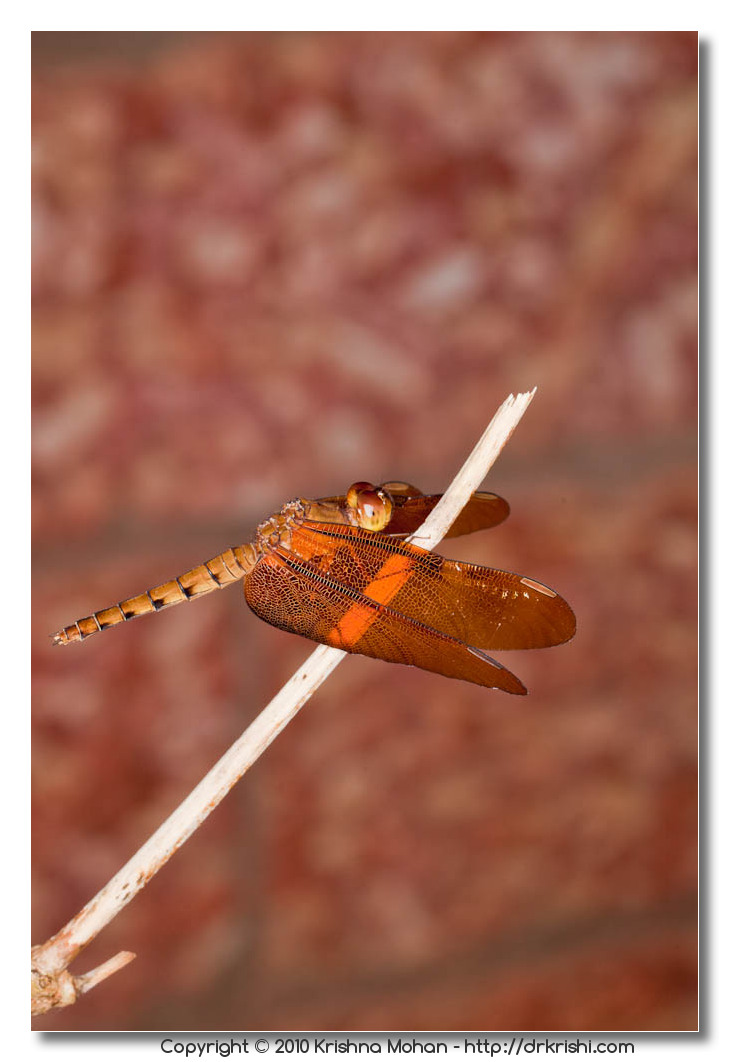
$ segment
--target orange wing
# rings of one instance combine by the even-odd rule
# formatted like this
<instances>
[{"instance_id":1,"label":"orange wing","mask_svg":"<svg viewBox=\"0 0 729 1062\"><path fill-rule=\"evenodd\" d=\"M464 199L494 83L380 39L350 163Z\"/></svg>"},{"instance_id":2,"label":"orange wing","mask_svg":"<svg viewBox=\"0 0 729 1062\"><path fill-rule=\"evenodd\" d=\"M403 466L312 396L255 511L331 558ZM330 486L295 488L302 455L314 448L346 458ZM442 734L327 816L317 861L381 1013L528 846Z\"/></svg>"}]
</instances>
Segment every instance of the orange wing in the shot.
<instances>
[{"instance_id":1,"label":"orange wing","mask_svg":"<svg viewBox=\"0 0 729 1062\"><path fill-rule=\"evenodd\" d=\"M481 651L419 622L356 590L337 581L315 567L315 558L308 562L280 548L262 558L244 582L244 592L249 606L263 620L275 626L319 642L378 659L409 665L514 694L526 694L526 689L517 677Z\"/></svg>"},{"instance_id":2,"label":"orange wing","mask_svg":"<svg viewBox=\"0 0 729 1062\"><path fill-rule=\"evenodd\" d=\"M574 614L565 600L544 584L515 573L446 559L436 554L385 535L348 526L307 522L295 530L291 548L334 582L382 603L418 622L468 644L491 650L542 648L563 643L574 635L576 624Z\"/></svg>"},{"instance_id":3,"label":"orange wing","mask_svg":"<svg viewBox=\"0 0 729 1062\"><path fill-rule=\"evenodd\" d=\"M508 517L510 510L508 503L497 495L484 492L475 492L444 537L454 537L493 527L501 523ZM394 505L392 516L384 532L389 535L406 535L416 531L439 501L442 495L429 495L401 497L392 494Z\"/></svg>"}]
</instances>

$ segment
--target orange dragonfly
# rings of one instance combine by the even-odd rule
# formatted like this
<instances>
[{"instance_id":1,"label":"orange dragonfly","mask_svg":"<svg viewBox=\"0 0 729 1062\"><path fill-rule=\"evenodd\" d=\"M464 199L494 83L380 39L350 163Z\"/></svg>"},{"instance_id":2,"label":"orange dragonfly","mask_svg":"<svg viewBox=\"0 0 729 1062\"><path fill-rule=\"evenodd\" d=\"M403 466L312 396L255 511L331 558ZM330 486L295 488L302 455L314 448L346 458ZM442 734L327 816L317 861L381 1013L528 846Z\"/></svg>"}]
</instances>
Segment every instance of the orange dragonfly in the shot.
<instances>
[{"instance_id":1,"label":"orange dragonfly","mask_svg":"<svg viewBox=\"0 0 729 1062\"><path fill-rule=\"evenodd\" d=\"M515 694L528 693L520 680L483 650L543 648L569 641L576 631L575 615L566 601L546 585L515 573L449 560L405 541L436 505L442 495L426 495L407 483L390 482L378 487L359 481L344 496L292 501L258 527L254 542L231 548L179 577L76 621L54 635L54 643L64 645L81 640L120 623L197 597L243 579L247 605L263 620L279 628L354 653L408 665ZM508 502L493 493L475 492L449 531L448 538L495 526L509 516Z\"/></svg>"}]
</instances>

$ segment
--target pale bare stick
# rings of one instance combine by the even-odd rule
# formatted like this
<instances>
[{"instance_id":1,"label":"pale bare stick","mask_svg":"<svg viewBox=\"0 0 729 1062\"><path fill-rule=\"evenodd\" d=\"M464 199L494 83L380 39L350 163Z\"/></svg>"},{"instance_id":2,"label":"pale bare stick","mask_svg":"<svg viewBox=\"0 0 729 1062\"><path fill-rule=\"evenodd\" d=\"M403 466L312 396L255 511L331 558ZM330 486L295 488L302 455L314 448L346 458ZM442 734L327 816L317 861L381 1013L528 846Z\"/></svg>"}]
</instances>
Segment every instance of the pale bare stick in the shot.
<instances>
[{"instance_id":1,"label":"pale bare stick","mask_svg":"<svg viewBox=\"0 0 729 1062\"><path fill-rule=\"evenodd\" d=\"M164 865L172 855L208 816L347 654L340 650L320 645L189 795L151 837L108 883L69 923L47 942L33 949L33 966L35 979L58 979L60 998L50 1006L64 1006L101 979L128 962L132 953L124 952L89 974L72 979L77 992L69 991L66 969L75 958ZM436 545L446 533L473 492L479 487L526 410L537 388L529 392L508 397L501 405L481 438L437 506L411 539L427 549ZM51 998L53 993L47 990L44 997Z\"/></svg>"},{"instance_id":2,"label":"pale bare stick","mask_svg":"<svg viewBox=\"0 0 729 1062\"><path fill-rule=\"evenodd\" d=\"M135 954L127 951L120 952L99 966L83 975L75 976L64 970L51 974L44 974L38 969L36 959L39 949L32 949L31 1005L31 1016L39 1016L51 1010L70 1005L80 996L125 966L135 958Z\"/></svg>"}]
</instances>

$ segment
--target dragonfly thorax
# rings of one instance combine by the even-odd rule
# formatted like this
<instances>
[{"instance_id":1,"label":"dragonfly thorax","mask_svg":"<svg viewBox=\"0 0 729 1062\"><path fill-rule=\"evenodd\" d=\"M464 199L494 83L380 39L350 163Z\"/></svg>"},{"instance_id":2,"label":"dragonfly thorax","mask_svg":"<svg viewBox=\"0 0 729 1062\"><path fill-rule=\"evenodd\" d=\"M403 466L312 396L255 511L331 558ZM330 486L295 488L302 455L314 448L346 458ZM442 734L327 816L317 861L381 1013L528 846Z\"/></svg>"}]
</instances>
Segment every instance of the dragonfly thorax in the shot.
<instances>
[{"instance_id":1,"label":"dragonfly thorax","mask_svg":"<svg viewBox=\"0 0 729 1062\"><path fill-rule=\"evenodd\" d=\"M272 549L281 546L288 549L291 544L291 532L294 527L302 522L306 514L306 508L301 500L295 500L283 505L281 512L273 515L259 525L257 529L254 548L259 557Z\"/></svg>"}]
</instances>

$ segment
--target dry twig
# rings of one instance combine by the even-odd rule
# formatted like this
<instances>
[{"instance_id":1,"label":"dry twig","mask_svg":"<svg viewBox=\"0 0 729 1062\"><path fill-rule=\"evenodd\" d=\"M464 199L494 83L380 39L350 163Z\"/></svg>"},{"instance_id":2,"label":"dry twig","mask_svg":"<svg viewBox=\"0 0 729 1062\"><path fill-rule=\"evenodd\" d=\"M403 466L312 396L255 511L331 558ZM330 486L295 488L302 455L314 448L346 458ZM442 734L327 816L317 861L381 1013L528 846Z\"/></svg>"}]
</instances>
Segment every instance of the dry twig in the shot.
<instances>
[{"instance_id":1,"label":"dry twig","mask_svg":"<svg viewBox=\"0 0 729 1062\"><path fill-rule=\"evenodd\" d=\"M87 974L75 977L66 970L72 961L144 886L208 816L346 655L344 651L320 645L190 794L127 863L75 917L49 941L32 949L32 1014L39 1014L71 1004L81 995L132 960L134 953L122 952ZM472 452L439 503L411 540L428 549L438 544L472 494L479 487L534 396L535 390L509 397L502 404Z\"/></svg>"}]
</instances>

